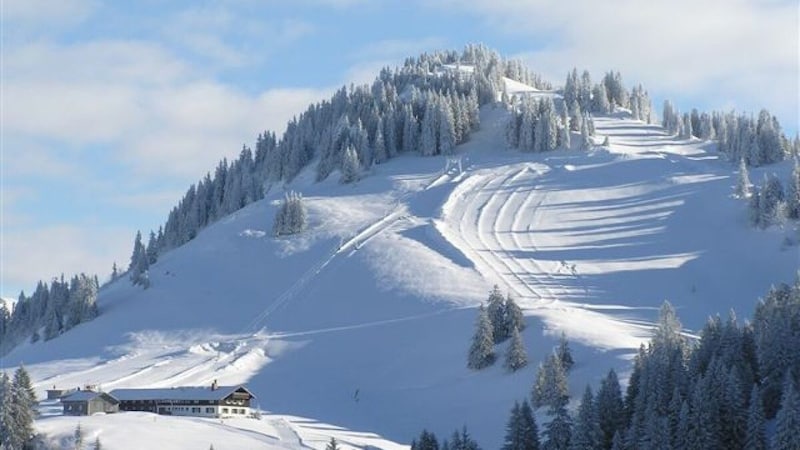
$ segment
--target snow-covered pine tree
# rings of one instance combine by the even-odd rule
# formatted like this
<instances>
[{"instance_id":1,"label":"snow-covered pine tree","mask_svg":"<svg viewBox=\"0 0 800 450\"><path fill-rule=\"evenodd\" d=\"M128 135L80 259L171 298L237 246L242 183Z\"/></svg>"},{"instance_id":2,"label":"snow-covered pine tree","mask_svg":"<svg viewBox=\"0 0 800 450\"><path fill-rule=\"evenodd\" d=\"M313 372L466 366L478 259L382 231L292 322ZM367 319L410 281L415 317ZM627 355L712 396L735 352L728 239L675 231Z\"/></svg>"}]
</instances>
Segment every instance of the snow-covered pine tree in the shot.
<instances>
[{"instance_id":1,"label":"snow-covered pine tree","mask_svg":"<svg viewBox=\"0 0 800 450\"><path fill-rule=\"evenodd\" d=\"M759 202L761 217L759 221L762 227L767 227L773 224L779 223L781 221L779 205L786 200L782 184L779 178L773 174L768 177L765 173L765 177L760 190L760 202Z\"/></svg>"},{"instance_id":2,"label":"snow-covered pine tree","mask_svg":"<svg viewBox=\"0 0 800 450\"><path fill-rule=\"evenodd\" d=\"M439 444L437 439L434 433L430 432L425 429L423 429L419 437L412 442L411 446L411 450L439 450Z\"/></svg>"},{"instance_id":3,"label":"snow-covered pine tree","mask_svg":"<svg viewBox=\"0 0 800 450\"><path fill-rule=\"evenodd\" d=\"M760 186L753 186L751 190L748 205L748 210L750 222L752 226L760 228L765 228L768 224L763 223L763 213L761 203L762 196Z\"/></svg>"},{"instance_id":4,"label":"snow-covered pine tree","mask_svg":"<svg viewBox=\"0 0 800 450\"><path fill-rule=\"evenodd\" d=\"M505 306L506 304L503 296L500 291L499 286L495 285L489 295L487 302L487 314L492 325L492 334L495 344L505 341L509 336L509 331L507 327Z\"/></svg>"},{"instance_id":5,"label":"snow-covered pine tree","mask_svg":"<svg viewBox=\"0 0 800 450\"><path fill-rule=\"evenodd\" d=\"M381 164L389 159L389 154L386 143L386 140L384 136L384 128L383 119L379 118L377 123L373 147L374 147L373 154L375 164Z\"/></svg>"},{"instance_id":6,"label":"snow-covered pine tree","mask_svg":"<svg viewBox=\"0 0 800 450\"><path fill-rule=\"evenodd\" d=\"M511 335L511 341L505 357L504 366L509 372L514 372L526 366L528 363L527 355L524 346L519 330L516 328L512 328Z\"/></svg>"},{"instance_id":7,"label":"snow-covered pine tree","mask_svg":"<svg viewBox=\"0 0 800 450\"><path fill-rule=\"evenodd\" d=\"M795 450L800 448L800 394L797 389L796 384L791 373L787 372L781 400L781 407L778 411L775 420L775 433L772 439L772 443L771 448L775 450Z\"/></svg>"},{"instance_id":8,"label":"snow-covered pine tree","mask_svg":"<svg viewBox=\"0 0 800 450\"><path fill-rule=\"evenodd\" d=\"M571 135L570 131L569 118L564 117L562 121L563 125L559 128L558 145L561 149L570 150L571 148Z\"/></svg>"},{"instance_id":9,"label":"snow-covered pine tree","mask_svg":"<svg viewBox=\"0 0 800 450\"><path fill-rule=\"evenodd\" d=\"M495 360L494 347L493 349L494 342L492 334L492 325L487 312L485 308L481 305L479 309L475 327L475 332L472 339L472 343L469 349L467 367L473 370L479 370L487 367L493 364Z\"/></svg>"},{"instance_id":10,"label":"snow-covered pine tree","mask_svg":"<svg viewBox=\"0 0 800 450\"><path fill-rule=\"evenodd\" d=\"M608 97L605 86L601 83L594 85L592 93L592 99L593 103L592 107L592 111L599 114L607 114L611 112L611 105L609 104Z\"/></svg>"},{"instance_id":11,"label":"snow-covered pine tree","mask_svg":"<svg viewBox=\"0 0 800 450\"><path fill-rule=\"evenodd\" d=\"M449 450L480 450L480 448L475 440L471 436L468 432L466 426L463 426L461 430L454 431L449 444Z\"/></svg>"},{"instance_id":12,"label":"snow-covered pine tree","mask_svg":"<svg viewBox=\"0 0 800 450\"><path fill-rule=\"evenodd\" d=\"M549 413L554 418L546 425L544 433L546 439L543 446L543 450L569 450L572 437L572 421L566 407L566 401L550 409Z\"/></svg>"},{"instance_id":13,"label":"snow-covered pine tree","mask_svg":"<svg viewBox=\"0 0 800 450\"><path fill-rule=\"evenodd\" d=\"M744 448L751 450L767 450L767 443L765 431L765 424L766 420L764 414L759 386L754 384L751 392L748 411L747 426L745 436Z\"/></svg>"},{"instance_id":14,"label":"snow-covered pine tree","mask_svg":"<svg viewBox=\"0 0 800 450\"><path fill-rule=\"evenodd\" d=\"M786 210L787 218L792 219L800 219L800 160L797 155L793 159L793 170L792 170L786 197L787 208Z\"/></svg>"},{"instance_id":15,"label":"snow-covered pine tree","mask_svg":"<svg viewBox=\"0 0 800 450\"><path fill-rule=\"evenodd\" d=\"M131 259L128 270L132 284L137 285L144 285L145 275L149 267L146 250L142 242L141 232L137 231L134 243Z\"/></svg>"},{"instance_id":16,"label":"snow-covered pine tree","mask_svg":"<svg viewBox=\"0 0 800 450\"><path fill-rule=\"evenodd\" d=\"M558 408L560 404L565 406L568 401L569 397L566 372L563 367L560 358L554 354L550 354L538 368L535 382L533 387L531 396L532 400L531 405L537 408L547 406L552 409Z\"/></svg>"},{"instance_id":17,"label":"snow-covered pine tree","mask_svg":"<svg viewBox=\"0 0 800 450\"><path fill-rule=\"evenodd\" d=\"M340 183L346 184L357 181L360 177L361 165L359 161L358 154L353 146L348 146L346 149L342 158Z\"/></svg>"},{"instance_id":18,"label":"snow-covered pine tree","mask_svg":"<svg viewBox=\"0 0 800 450\"><path fill-rule=\"evenodd\" d=\"M21 443L16 434L16 425L14 415L13 417L14 408L12 404L13 399L12 392L13 387L10 379L7 373L3 372L0 375L0 448L7 449L14 448L14 446L21 447Z\"/></svg>"},{"instance_id":19,"label":"snow-covered pine tree","mask_svg":"<svg viewBox=\"0 0 800 450\"><path fill-rule=\"evenodd\" d=\"M590 135L590 129L588 115L584 114L582 118L581 131L581 150L590 150L593 144Z\"/></svg>"},{"instance_id":20,"label":"snow-covered pine tree","mask_svg":"<svg viewBox=\"0 0 800 450\"><path fill-rule=\"evenodd\" d=\"M599 423L600 419L592 391L589 385L587 384L578 412L575 422L570 443L570 450L591 450L603 448L602 444L603 440L603 432L600 427Z\"/></svg>"},{"instance_id":21,"label":"snow-covered pine tree","mask_svg":"<svg viewBox=\"0 0 800 450\"><path fill-rule=\"evenodd\" d=\"M36 397L31 384L30 378L24 366L20 366L15 372L12 382L3 381L4 398L3 410L0 414L4 428L8 431L8 435L1 438L9 449L21 449L28 448L34 436L33 422L35 417Z\"/></svg>"},{"instance_id":22,"label":"snow-covered pine tree","mask_svg":"<svg viewBox=\"0 0 800 450\"><path fill-rule=\"evenodd\" d=\"M744 158L741 158L739 164L739 169L737 178L737 182L735 191L735 195L739 198L748 198L751 194L751 184L749 178L749 173Z\"/></svg>"},{"instance_id":23,"label":"snow-covered pine tree","mask_svg":"<svg viewBox=\"0 0 800 450\"><path fill-rule=\"evenodd\" d=\"M568 373L574 365L574 361L570 347L568 341L564 332L562 331L560 337L558 346L556 350L556 354L560 361L564 371Z\"/></svg>"},{"instance_id":24,"label":"snow-covered pine tree","mask_svg":"<svg viewBox=\"0 0 800 450\"><path fill-rule=\"evenodd\" d=\"M326 446L326 450L341 450L340 446L338 444L337 440L333 437L331 437L329 442L328 442Z\"/></svg>"},{"instance_id":25,"label":"snow-covered pine tree","mask_svg":"<svg viewBox=\"0 0 800 450\"><path fill-rule=\"evenodd\" d=\"M293 191L286 192L286 194L275 215L273 226L273 235L278 236L289 235L298 233L305 229L306 225L306 218L307 214L303 200L302 195Z\"/></svg>"},{"instance_id":26,"label":"snow-covered pine tree","mask_svg":"<svg viewBox=\"0 0 800 450\"><path fill-rule=\"evenodd\" d=\"M504 311L505 331L509 334L515 330L521 331L525 329L525 322L523 312L509 292L506 296L504 307Z\"/></svg>"},{"instance_id":27,"label":"snow-covered pine tree","mask_svg":"<svg viewBox=\"0 0 800 450\"><path fill-rule=\"evenodd\" d=\"M517 401L512 409L506 429L506 433L502 450L539 450L539 446L538 428L530 407L524 400L521 406Z\"/></svg>"},{"instance_id":28,"label":"snow-covered pine tree","mask_svg":"<svg viewBox=\"0 0 800 450\"><path fill-rule=\"evenodd\" d=\"M148 266L156 263L158 256L158 246L155 232L151 230L149 236L149 238L145 253L148 260Z\"/></svg>"},{"instance_id":29,"label":"snow-covered pine tree","mask_svg":"<svg viewBox=\"0 0 800 450\"><path fill-rule=\"evenodd\" d=\"M596 406L598 418L598 422L602 435L602 447L607 449L611 447L613 438L615 434L624 432L625 422L625 414L623 401L619 381L615 371L612 368L602 381L596 397Z\"/></svg>"}]
</instances>

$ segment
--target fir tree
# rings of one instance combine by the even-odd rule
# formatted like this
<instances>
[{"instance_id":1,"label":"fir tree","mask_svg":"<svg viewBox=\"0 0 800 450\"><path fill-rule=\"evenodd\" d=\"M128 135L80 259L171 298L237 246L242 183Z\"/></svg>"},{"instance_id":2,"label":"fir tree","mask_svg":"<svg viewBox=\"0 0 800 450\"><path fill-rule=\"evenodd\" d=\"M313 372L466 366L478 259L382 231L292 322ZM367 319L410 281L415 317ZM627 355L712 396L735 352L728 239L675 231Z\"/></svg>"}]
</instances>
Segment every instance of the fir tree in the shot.
<instances>
[{"instance_id":1,"label":"fir tree","mask_svg":"<svg viewBox=\"0 0 800 450\"><path fill-rule=\"evenodd\" d=\"M546 427L544 432L546 440L543 445L544 450L569 450L572 437L572 422L566 408L566 402L550 410L550 413L553 417Z\"/></svg>"},{"instance_id":2,"label":"fir tree","mask_svg":"<svg viewBox=\"0 0 800 450\"><path fill-rule=\"evenodd\" d=\"M456 430L453 434L449 443L449 450L481 450L477 443L469 434L465 425L460 431Z\"/></svg>"},{"instance_id":3,"label":"fir tree","mask_svg":"<svg viewBox=\"0 0 800 450\"><path fill-rule=\"evenodd\" d=\"M273 226L273 234L276 236L289 235L298 233L305 229L306 225L306 217L307 215L302 195L301 194L291 191L286 194L275 215Z\"/></svg>"},{"instance_id":4,"label":"fir tree","mask_svg":"<svg viewBox=\"0 0 800 450\"><path fill-rule=\"evenodd\" d=\"M12 391L13 387L7 373L3 372L0 376L0 448L9 449L21 446L21 442L16 433L16 426L15 419L13 414L15 409L12 403L14 399Z\"/></svg>"},{"instance_id":5,"label":"fir tree","mask_svg":"<svg viewBox=\"0 0 800 450\"><path fill-rule=\"evenodd\" d=\"M130 275L131 282L135 285L140 285L146 288L149 286L149 279L147 273L149 266L146 250L142 242L141 232L138 231L135 239L134 246L128 271Z\"/></svg>"},{"instance_id":6,"label":"fir tree","mask_svg":"<svg viewBox=\"0 0 800 450\"><path fill-rule=\"evenodd\" d=\"M611 447L614 435L624 430L625 424L625 414L620 385L615 371L612 369L602 381L596 397L598 421L602 435L602 448L607 449Z\"/></svg>"},{"instance_id":7,"label":"fir tree","mask_svg":"<svg viewBox=\"0 0 800 450\"><path fill-rule=\"evenodd\" d=\"M505 301L497 285L495 285L488 298L487 303L488 303L487 312L492 328L494 343L499 343L505 341L509 336L509 331L506 324L506 318Z\"/></svg>"},{"instance_id":8,"label":"fir tree","mask_svg":"<svg viewBox=\"0 0 800 450\"><path fill-rule=\"evenodd\" d=\"M530 407L525 400L521 405L516 401L513 408L507 424L504 444L501 450L538 450L539 446L538 429Z\"/></svg>"},{"instance_id":9,"label":"fir tree","mask_svg":"<svg viewBox=\"0 0 800 450\"><path fill-rule=\"evenodd\" d=\"M564 368L565 372L569 372L574 364L574 360L565 334L562 330L561 336L560 334L559 344L556 350L556 354L560 361L563 368Z\"/></svg>"},{"instance_id":10,"label":"fir tree","mask_svg":"<svg viewBox=\"0 0 800 450\"><path fill-rule=\"evenodd\" d=\"M775 450L795 450L800 448L800 406L800 396L790 373L787 373L786 380L784 384L781 406L776 416L775 433L772 439L772 443L771 448Z\"/></svg>"},{"instance_id":11,"label":"fir tree","mask_svg":"<svg viewBox=\"0 0 800 450\"><path fill-rule=\"evenodd\" d=\"M744 445L744 448L748 450L767 450L767 444L765 430L765 420L760 391L758 385L753 385L751 393L748 411L747 426Z\"/></svg>"},{"instance_id":12,"label":"fir tree","mask_svg":"<svg viewBox=\"0 0 800 450\"><path fill-rule=\"evenodd\" d=\"M94 450L102 450L102 445L99 436L97 436L94 443ZM212 448L213 450L213 445Z\"/></svg>"},{"instance_id":13,"label":"fir tree","mask_svg":"<svg viewBox=\"0 0 800 450\"><path fill-rule=\"evenodd\" d=\"M795 155L793 165L793 167L786 197L787 207L787 218L794 219L800 219L800 160L798 155Z\"/></svg>"},{"instance_id":14,"label":"fir tree","mask_svg":"<svg viewBox=\"0 0 800 450\"><path fill-rule=\"evenodd\" d=\"M360 163L355 148L352 146L348 146L343 155L341 167L341 175L340 182L344 184L350 183L358 180L360 175Z\"/></svg>"},{"instance_id":15,"label":"fir tree","mask_svg":"<svg viewBox=\"0 0 800 450\"><path fill-rule=\"evenodd\" d=\"M486 309L481 305L476 322L476 327L471 346L469 350L467 368L474 370L479 370L487 367L493 364L495 360L495 356L493 347L494 343L492 333L492 326L487 313Z\"/></svg>"},{"instance_id":16,"label":"fir tree","mask_svg":"<svg viewBox=\"0 0 800 450\"><path fill-rule=\"evenodd\" d=\"M570 442L570 449L575 450L590 450L602 448L603 434L599 424L599 417L591 387L587 385L581 402Z\"/></svg>"},{"instance_id":17,"label":"fir tree","mask_svg":"<svg viewBox=\"0 0 800 450\"><path fill-rule=\"evenodd\" d=\"M418 439L413 441L411 447L412 450L439 450L439 445L437 440L434 434L426 430L423 430L420 435Z\"/></svg>"},{"instance_id":18,"label":"fir tree","mask_svg":"<svg viewBox=\"0 0 800 450\"><path fill-rule=\"evenodd\" d=\"M331 437L330 440L326 446L326 450L341 450L336 439L333 437Z\"/></svg>"},{"instance_id":19,"label":"fir tree","mask_svg":"<svg viewBox=\"0 0 800 450\"><path fill-rule=\"evenodd\" d=\"M504 366L509 372L514 372L524 367L528 364L527 356L519 330L515 328L512 329L511 341L508 349L506 355Z\"/></svg>"},{"instance_id":20,"label":"fir tree","mask_svg":"<svg viewBox=\"0 0 800 450\"><path fill-rule=\"evenodd\" d=\"M738 198L748 198L750 195L750 188L751 184L749 178L747 167L745 163L744 158L740 158L739 169L736 187L735 194Z\"/></svg>"},{"instance_id":21,"label":"fir tree","mask_svg":"<svg viewBox=\"0 0 800 450\"><path fill-rule=\"evenodd\" d=\"M504 306L505 320L505 329L507 333L511 334L515 330L521 331L525 329L525 325L524 316L521 309L510 294L507 294Z\"/></svg>"},{"instance_id":22,"label":"fir tree","mask_svg":"<svg viewBox=\"0 0 800 450\"><path fill-rule=\"evenodd\" d=\"M557 355L551 354L539 367L534 385L532 389L532 405L538 408L546 405L552 409L556 409L567 404L569 398L566 373L562 365L561 360Z\"/></svg>"}]
</instances>

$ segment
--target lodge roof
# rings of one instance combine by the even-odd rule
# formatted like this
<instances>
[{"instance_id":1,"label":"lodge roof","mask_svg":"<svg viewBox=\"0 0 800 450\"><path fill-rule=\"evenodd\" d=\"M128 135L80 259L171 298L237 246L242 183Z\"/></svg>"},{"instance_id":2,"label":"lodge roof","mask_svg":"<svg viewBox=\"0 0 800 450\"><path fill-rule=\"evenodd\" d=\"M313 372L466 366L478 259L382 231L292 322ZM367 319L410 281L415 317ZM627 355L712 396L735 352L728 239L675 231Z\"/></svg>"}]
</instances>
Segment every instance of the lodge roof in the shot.
<instances>
[{"instance_id":1,"label":"lodge roof","mask_svg":"<svg viewBox=\"0 0 800 450\"><path fill-rule=\"evenodd\" d=\"M251 392L244 387L238 386L219 386L214 389L208 386L194 387L159 388L149 389L116 389L110 392L112 396L121 401L146 400L221 400L227 397L236 391L243 390L252 397L256 397Z\"/></svg>"}]
</instances>

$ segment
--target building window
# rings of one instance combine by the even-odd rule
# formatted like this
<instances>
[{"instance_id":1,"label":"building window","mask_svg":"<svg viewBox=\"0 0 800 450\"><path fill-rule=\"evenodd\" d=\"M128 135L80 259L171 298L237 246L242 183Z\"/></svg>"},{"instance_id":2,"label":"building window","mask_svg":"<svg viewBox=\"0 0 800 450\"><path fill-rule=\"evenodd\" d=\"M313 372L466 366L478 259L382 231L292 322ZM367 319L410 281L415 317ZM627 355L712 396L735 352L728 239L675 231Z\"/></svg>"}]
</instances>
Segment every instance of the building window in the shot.
<instances>
[{"instance_id":1,"label":"building window","mask_svg":"<svg viewBox=\"0 0 800 450\"><path fill-rule=\"evenodd\" d=\"M223 414L227 414L228 412L228 408L222 408L222 412Z\"/></svg>"},{"instance_id":2,"label":"building window","mask_svg":"<svg viewBox=\"0 0 800 450\"><path fill-rule=\"evenodd\" d=\"M206 413L211 414L215 413L214 412L214 408L208 407L206 409Z\"/></svg>"}]
</instances>

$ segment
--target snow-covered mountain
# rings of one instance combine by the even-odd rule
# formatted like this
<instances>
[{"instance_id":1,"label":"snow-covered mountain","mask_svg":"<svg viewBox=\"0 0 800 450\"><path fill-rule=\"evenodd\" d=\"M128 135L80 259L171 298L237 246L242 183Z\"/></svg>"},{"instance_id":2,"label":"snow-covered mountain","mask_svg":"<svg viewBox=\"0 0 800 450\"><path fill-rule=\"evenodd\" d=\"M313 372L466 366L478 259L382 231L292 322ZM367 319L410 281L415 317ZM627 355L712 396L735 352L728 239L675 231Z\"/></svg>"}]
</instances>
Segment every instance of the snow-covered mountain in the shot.
<instances>
[{"instance_id":1,"label":"snow-covered mountain","mask_svg":"<svg viewBox=\"0 0 800 450\"><path fill-rule=\"evenodd\" d=\"M246 383L269 413L265 424L228 423L239 432L201 420L160 418L158 427L202 434L204 442L235 432L246 448L250 439L275 448L324 447L324 437L308 443L297 435L316 427L323 436L335 435L347 446L407 444L423 427L446 435L464 424L484 448L498 448L512 403L529 395L537 363L549 352L562 331L574 345L576 364L570 376L570 391L576 398L587 382L596 383L611 366L625 374L631 353L647 338L658 307L666 299L674 303L687 330L699 330L708 315L734 309L745 315L771 284L792 279L798 263L796 249L784 249L781 230L755 231L747 223L745 203L733 198L733 166L719 158L713 143L668 136L660 127L633 120L625 113L595 118L595 142L610 141L593 149L530 154L507 150L504 137L507 110L489 105L481 109L481 128L457 149L457 158L400 156L374 167L359 183L342 185L333 177L318 183L309 167L287 185L274 185L266 197L203 229L195 239L163 255L150 269L150 289L143 290L122 278L100 291L100 316L51 341L24 344L5 357L5 367L25 362L41 394L46 388L97 384L105 388ZM495 283L515 297L524 310L528 326L522 335L532 364L514 374L506 373L499 364L477 373L466 368L466 356L478 307ZM309 215L309 228L298 235L273 239L271 229L278 202L289 189L302 192ZM88 430L106 437L107 448L127 448L119 427L131 427L147 440L149 418L120 415L81 420ZM38 427L51 433L70 434L77 418L42 419ZM556 96L507 79L508 94ZM180 443L160 442L162 448L183 448Z\"/></svg>"}]
</instances>

